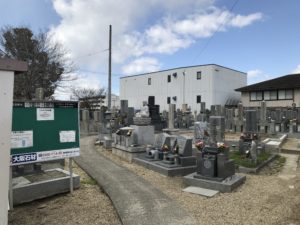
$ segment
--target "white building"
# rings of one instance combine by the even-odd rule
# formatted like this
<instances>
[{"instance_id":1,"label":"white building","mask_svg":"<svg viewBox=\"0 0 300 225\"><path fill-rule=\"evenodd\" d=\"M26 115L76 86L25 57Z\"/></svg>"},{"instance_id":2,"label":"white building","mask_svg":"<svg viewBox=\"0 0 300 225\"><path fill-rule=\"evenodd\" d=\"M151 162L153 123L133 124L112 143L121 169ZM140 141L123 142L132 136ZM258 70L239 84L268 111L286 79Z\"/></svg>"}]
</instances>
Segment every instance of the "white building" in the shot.
<instances>
[{"instance_id":1,"label":"white building","mask_svg":"<svg viewBox=\"0 0 300 225\"><path fill-rule=\"evenodd\" d=\"M120 109L120 99L118 95L112 94L111 95L111 107L113 108ZM104 100L104 105L107 106L108 104L108 94L106 94L106 98Z\"/></svg>"},{"instance_id":2,"label":"white building","mask_svg":"<svg viewBox=\"0 0 300 225\"><path fill-rule=\"evenodd\" d=\"M192 111L197 110L199 113L200 107L200 102L206 102L206 108L210 108L211 105L219 104L224 105L227 100L239 100L242 95L234 90L247 84L247 74L239 71L214 64L206 64L208 65L203 65L177 68L155 72L123 77L120 78L120 100L128 100L128 106L138 108L142 107L142 102L148 100L148 96L155 96L155 104L160 105L160 111L167 110L168 112L168 104L172 103L176 104L176 108L181 108L184 103L188 104L188 107L191 107Z\"/></svg>"}]
</instances>

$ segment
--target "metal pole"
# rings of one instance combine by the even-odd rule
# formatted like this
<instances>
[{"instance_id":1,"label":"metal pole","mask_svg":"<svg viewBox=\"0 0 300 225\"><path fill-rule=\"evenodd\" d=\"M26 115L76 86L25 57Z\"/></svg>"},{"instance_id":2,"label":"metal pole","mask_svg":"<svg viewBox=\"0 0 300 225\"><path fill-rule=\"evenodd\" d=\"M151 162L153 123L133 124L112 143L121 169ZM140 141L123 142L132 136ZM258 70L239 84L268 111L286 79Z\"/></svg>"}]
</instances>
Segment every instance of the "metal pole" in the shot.
<instances>
[{"instance_id":1,"label":"metal pole","mask_svg":"<svg viewBox=\"0 0 300 225\"><path fill-rule=\"evenodd\" d=\"M185 104L185 70L183 73L183 103L181 104Z\"/></svg>"},{"instance_id":2,"label":"metal pole","mask_svg":"<svg viewBox=\"0 0 300 225\"><path fill-rule=\"evenodd\" d=\"M73 194L73 172L72 163L73 161L71 157L69 159L69 167L70 181L70 193Z\"/></svg>"},{"instance_id":3,"label":"metal pole","mask_svg":"<svg viewBox=\"0 0 300 225\"><path fill-rule=\"evenodd\" d=\"M108 105L107 105L109 112L111 109L111 50L112 34L112 27L110 24L109 29L109 57L108 74Z\"/></svg>"},{"instance_id":4,"label":"metal pole","mask_svg":"<svg viewBox=\"0 0 300 225\"><path fill-rule=\"evenodd\" d=\"M9 204L10 210L13 210L13 192L12 177L12 166L10 166L9 175Z\"/></svg>"}]
</instances>

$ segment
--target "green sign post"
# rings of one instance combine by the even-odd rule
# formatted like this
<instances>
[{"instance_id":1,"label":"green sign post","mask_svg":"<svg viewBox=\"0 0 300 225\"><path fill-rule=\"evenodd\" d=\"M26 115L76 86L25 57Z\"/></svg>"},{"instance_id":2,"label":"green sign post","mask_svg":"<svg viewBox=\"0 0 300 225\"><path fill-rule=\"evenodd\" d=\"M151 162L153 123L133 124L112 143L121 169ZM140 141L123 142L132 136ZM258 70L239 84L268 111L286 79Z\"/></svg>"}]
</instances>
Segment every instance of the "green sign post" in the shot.
<instances>
[{"instance_id":1,"label":"green sign post","mask_svg":"<svg viewBox=\"0 0 300 225\"><path fill-rule=\"evenodd\" d=\"M11 140L11 165L17 165L40 162L72 157L79 156L80 152L79 133L79 115L78 102L62 101L31 101L29 102L14 102L13 107L13 116Z\"/></svg>"}]
</instances>

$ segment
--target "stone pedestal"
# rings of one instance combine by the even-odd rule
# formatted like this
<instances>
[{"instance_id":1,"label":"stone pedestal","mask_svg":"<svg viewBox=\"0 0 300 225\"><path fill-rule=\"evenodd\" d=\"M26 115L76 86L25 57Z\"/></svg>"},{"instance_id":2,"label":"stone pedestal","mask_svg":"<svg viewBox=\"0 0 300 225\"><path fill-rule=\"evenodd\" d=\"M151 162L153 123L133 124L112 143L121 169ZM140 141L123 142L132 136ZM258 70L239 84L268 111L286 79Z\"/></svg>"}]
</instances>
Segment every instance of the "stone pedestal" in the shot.
<instances>
[{"instance_id":1,"label":"stone pedestal","mask_svg":"<svg viewBox=\"0 0 300 225\"><path fill-rule=\"evenodd\" d=\"M153 145L154 143L155 138L154 131L154 126L152 125L143 126L131 125L130 127L134 129L132 134L134 138L136 144L141 145Z\"/></svg>"}]
</instances>

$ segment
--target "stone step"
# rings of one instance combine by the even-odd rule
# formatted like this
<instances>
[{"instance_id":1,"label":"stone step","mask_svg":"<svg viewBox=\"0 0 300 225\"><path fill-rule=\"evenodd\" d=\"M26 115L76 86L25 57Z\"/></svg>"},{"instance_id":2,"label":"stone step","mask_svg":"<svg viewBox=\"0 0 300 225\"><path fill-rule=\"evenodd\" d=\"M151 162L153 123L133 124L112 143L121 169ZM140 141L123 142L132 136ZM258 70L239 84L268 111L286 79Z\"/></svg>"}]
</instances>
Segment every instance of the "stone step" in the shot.
<instances>
[{"instance_id":1,"label":"stone step","mask_svg":"<svg viewBox=\"0 0 300 225\"><path fill-rule=\"evenodd\" d=\"M212 197L220 192L215 190L202 188L198 187L190 186L182 190L185 192L196 194L208 197Z\"/></svg>"},{"instance_id":2,"label":"stone step","mask_svg":"<svg viewBox=\"0 0 300 225\"><path fill-rule=\"evenodd\" d=\"M293 148L285 149L287 148L281 148L280 151L281 153L292 154L296 154L300 155L300 149L296 148L291 149Z\"/></svg>"}]
</instances>

